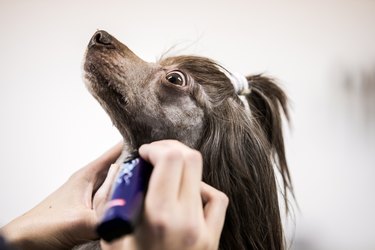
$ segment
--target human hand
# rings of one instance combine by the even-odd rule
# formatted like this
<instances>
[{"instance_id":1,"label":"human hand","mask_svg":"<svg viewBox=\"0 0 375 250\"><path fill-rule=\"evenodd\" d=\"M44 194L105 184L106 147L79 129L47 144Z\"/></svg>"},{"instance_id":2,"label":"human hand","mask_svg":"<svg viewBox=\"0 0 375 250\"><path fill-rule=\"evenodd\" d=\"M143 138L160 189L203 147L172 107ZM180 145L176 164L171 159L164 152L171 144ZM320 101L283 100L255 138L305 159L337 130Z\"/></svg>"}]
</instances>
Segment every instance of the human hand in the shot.
<instances>
[{"instance_id":1,"label":"human hand","mask_svg":"<svg viewBox=\"0 0 375 250\"><path fill-rule=\"evenodd\" d=\"M202 156L198 151L191 149L178 141L166 140L140 146L139 152L140 156L153 165L154 169L149 182L148 191L146 195L143 216L139 225L133 234L122 238L110 244L101 241L102 249L129 249L136 250L151 249L155 250L190 249L202 249L209 250L218 248L220 237L224 222L228 199L225 194L202 182ZM114 180L113 176L108 175L107 179Z\"/></svg>"},{"instance_id":2,"label":"human hand","mask_svg":"<svg viewBox=\"0 0 375 250\"><path fill-rule=\"evenodd\" d=\"M79 170L70 177L68 181L39 204L28 212L12 221L2 228L2 233L9 243L13 246L23 249L67 249L84 242L97 238L95 230L98 220L96 209L101 209L103 203L106 197L102 195L102 191L99 188L107 175L108 169L113 162L119 157L122 147L122 143L119 143L105 153L100 157Z\"/></svg>"}]
</instances>

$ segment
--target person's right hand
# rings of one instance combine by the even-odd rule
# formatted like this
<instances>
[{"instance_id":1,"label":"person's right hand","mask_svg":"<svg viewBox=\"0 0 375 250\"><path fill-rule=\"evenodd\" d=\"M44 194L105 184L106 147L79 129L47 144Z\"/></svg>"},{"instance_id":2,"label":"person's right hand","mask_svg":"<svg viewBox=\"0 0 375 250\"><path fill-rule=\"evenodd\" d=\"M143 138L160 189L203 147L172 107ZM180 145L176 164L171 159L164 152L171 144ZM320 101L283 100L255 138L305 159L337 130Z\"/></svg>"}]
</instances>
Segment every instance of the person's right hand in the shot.
<instances>
[{"instance_id":1,"label":"person's right hand","mask_svg":"<svg viewBox=\"0 0 375 250\"><path fill-rule=\"evenodd\" d=\"M139 148L139 155L154 166L145 200L144 214L140 223L133 234L122 238L110 244L103 241L101 243L103 249L161 249L165 250L184 249L218 249L222 229L228 204L228 199L226 195L201 181L203 164L201 154L197 151L192 149L177 141L167 140L144 145ZM115 170L106 179L113 180ZM105 181L104 186L108 185L110 181Z\"/></svg>"}]
</instances>

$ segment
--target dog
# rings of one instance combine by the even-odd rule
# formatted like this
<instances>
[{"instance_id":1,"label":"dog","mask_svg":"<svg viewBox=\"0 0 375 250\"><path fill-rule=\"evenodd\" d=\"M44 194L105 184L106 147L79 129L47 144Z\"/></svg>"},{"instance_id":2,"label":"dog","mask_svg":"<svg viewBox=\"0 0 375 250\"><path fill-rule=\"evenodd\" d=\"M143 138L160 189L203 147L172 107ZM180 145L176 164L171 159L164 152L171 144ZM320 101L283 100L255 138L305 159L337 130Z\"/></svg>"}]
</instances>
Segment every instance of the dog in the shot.
<instances>
[{"instance_id":1,"label":"dog","mask_svg":"<svg viewBox=\"0 0 375 250\"><path fill-rule=\"evenodd\" d=\"M208 58L196 56L176 56L164 58L155 63L145 62L132 52L128 47L106 32L100 30L95 33L89 42L84 60L84 77L87 88L108 114L114 124L124 138L124 155L138 148L143 144L162 139L174 139L200 151L204 159L203 174L203 181L225 193L230 200L220 241L219 249L285 249L285 244L278 197L282 193L287 205L287 193L293 193L291 179L285 154L282 126L283 115L289 120L286 94L271 78L258 74L245 77L229 71L218 63ZM281 176L281 193L278 189L277 175Z\"/></svg>"}]
</instances>

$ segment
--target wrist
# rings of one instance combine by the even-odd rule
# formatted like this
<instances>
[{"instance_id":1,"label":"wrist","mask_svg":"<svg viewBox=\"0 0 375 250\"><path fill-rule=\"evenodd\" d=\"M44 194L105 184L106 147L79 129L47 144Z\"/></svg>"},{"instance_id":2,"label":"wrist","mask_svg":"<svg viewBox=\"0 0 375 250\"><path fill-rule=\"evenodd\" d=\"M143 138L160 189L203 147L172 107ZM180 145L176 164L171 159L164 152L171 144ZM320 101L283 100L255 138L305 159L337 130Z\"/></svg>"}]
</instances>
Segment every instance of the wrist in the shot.
<instances>
[{"instance_id":1,"label":"wrist","mask_svg":"<svg viewBox=\"0 0 375 250\"><path fill-rule=\"evenodd\" d=\"M18 249L26 249L24 248L28 247L28 249L32 249L27 246L32 245L27 243L29 241L27 235L24 231L24 228L18 226L18 220L17 218L0 229L0 232L4 239L7 244L11 247Z\"/></svg>"},{"instance_id":2,"label":"wrist","mask_svg":"<svg viewBox=\"0 0 375 250\"><path fill-rule=\"evenodd\" d=\"M27 218L27 214L25 214L17 218L6 225L1 229L1 233L10 247L17 249L37 250L40 249L62 249L60 248L55 248L53 244L54 239L48 239L46 231L41 231L39 227L42 223L41 221L31 220L30 222L30 218Z\"/></svg>"}]
</instances>

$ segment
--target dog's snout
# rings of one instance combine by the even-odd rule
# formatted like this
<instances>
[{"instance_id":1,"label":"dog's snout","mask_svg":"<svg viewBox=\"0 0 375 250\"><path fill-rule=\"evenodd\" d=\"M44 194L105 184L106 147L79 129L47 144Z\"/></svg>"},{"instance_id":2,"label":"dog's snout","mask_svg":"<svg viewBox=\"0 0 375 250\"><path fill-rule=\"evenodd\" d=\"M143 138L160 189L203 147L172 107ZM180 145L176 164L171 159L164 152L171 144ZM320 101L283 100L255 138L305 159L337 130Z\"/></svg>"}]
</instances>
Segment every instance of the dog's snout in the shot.
<instances>
[{"instance_id":1,"label":"dog's snout","mask_svg":"<svg viewBox=\"0 0 375 250\"><path fill-rule=\"evenodd\" d=\"M96 32L91 39L89 45L87 46L91 47L95 45L97 46L112 47L113 47L113 40L112 36L105 31L101 30L100 30Z\"/></svg>"}]
</instances>

